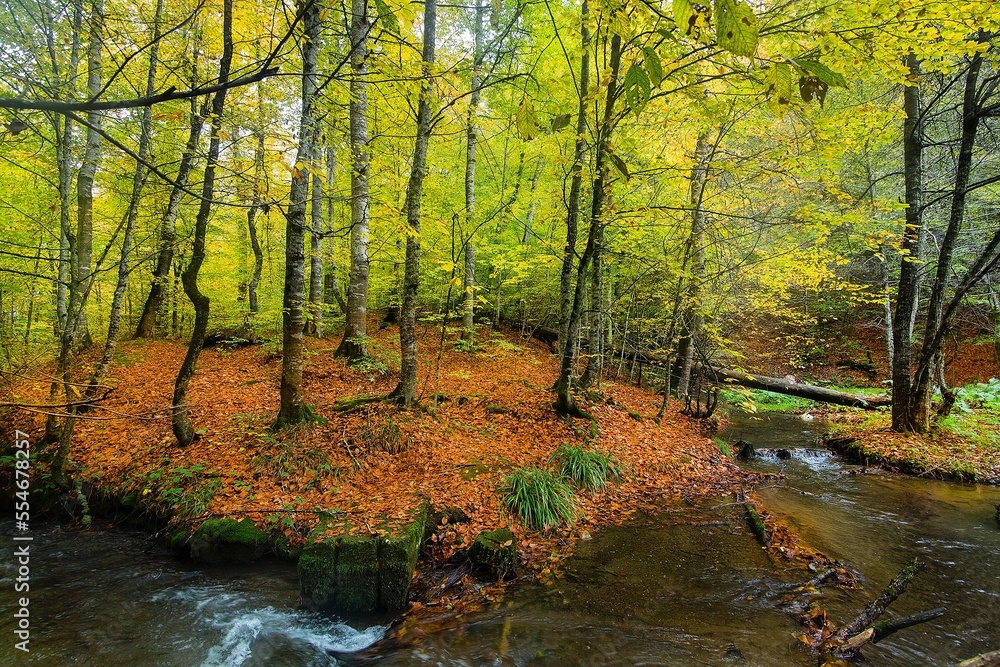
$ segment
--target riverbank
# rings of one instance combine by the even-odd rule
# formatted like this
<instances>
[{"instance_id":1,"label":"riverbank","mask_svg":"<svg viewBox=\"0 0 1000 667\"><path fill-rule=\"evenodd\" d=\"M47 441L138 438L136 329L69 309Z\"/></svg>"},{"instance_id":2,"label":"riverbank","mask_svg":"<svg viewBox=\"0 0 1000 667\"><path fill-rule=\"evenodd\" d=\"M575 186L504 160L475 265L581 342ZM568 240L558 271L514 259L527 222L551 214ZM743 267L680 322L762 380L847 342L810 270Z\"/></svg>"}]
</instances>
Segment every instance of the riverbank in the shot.
<instances>
[{"instance_id":1,"label":"riverbank","mask_svg":"<svg viewBox=\"0 0 1000 667\"><path fill-rule=\"evenodd\" d=\"M384 535L411 518L426 500L432 508L423 557L428 565L449 561L465 551L482 532L509 527L515 537L520 571L544 576L554 561L571 554L576 541L599 527L622 524L638 511L732 492L753 480L718 450L700 423L681 414L672 402L661 424L654 421L662 400L650 391L606 381L586 406L597 422L563 420L554 413L549 388L557 373L557 359L540 343L511 332L479 331L480 348L474 353L455 351L448 340L439 354L440 328L421 326L420 409L407 411L364 398L387 394L396 384L397 335L391 330L380 331L369 340L372 360L352 367L333 357L338 338L309 339L303 374L305 395L317 419L296 429L275 432L269 427L277 412L280 358L272 345L206 349L190 388L191 417L201 437L184 450L175 445L168 415L170 382L186 350L179 342L123 343L109 383L115 388L108 400L77 425L70 456L73 474L88 489L118 504L120 513L157 516L176 545L190 546L189 537L208 518L250 519L283 554L294 558L322 518L334 517L343 536ZM601 489L572 489L573 521L543 531L529 527L505 503L501 490L511 475L530 467L554 471L553 455L563 443L603 453L612 459L620 478ZM19 420L37 443L42 435L43 417L37 415ZM14 400L37 400L46 387L18 385Z\"/></svg>"}]
</instances>

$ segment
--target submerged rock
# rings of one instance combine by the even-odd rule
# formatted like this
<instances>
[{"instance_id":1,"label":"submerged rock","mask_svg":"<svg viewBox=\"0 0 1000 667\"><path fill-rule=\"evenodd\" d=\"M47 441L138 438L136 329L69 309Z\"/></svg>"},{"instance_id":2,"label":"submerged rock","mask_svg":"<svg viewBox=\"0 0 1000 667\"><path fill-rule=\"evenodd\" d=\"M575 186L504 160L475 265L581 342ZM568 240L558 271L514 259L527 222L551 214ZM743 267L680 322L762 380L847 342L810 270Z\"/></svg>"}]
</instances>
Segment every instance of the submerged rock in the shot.
<instances>
[{"instance_id":1,"label":"submerged rock","mask_svg":"<svg viewBox=\"0 0 1000 667\"><path fill-rule=\"evenodd\" d=\"M469 549L469 557L476 569L496 579L503 579L516 573L517 563L517 551L516 538L509 529L502 528L497 530L481 532L475 539Z\"/></svg>"},{"instance_id":2,"label":"submerged rock","mask_svg":"<svg viewBox=\"0 0 1000 667\"><path fill-rule=\"evenodd\" d=\"M428 516L428 506L423 502L410 523L382 526L384 534L364 535L351 535L351 525L342 522L338 524L329 519L322 521L312 533L298 560L298 572L303 603L307 608L345 613L396 612L406 609L408 592Z\"/></svg>"},{"instance_id":3,"label":"submerged rock","mask_svg":"<svg viewBox=\"0 0 1000 667\"><path fill-rule=\"evenodd\" d=\"M242 521L227 518L205 520L190 539L190 556L196 562L209 564L246 563L254 562L268 551L268 535L256 527L251 519L245 517Z\"/></svg>"}]
</instances>

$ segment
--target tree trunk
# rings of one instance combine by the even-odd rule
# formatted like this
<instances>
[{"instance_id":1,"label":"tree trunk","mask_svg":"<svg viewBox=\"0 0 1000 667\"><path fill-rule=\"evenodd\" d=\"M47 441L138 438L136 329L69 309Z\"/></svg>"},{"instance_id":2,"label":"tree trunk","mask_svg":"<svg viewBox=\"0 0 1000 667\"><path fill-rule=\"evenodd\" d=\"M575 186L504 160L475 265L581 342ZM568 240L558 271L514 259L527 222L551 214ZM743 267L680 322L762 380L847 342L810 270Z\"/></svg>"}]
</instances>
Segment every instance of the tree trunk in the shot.
<instances>
[{"instance_id":1,"label":"tree trunk","mask_svg":"<svg viewBox=\"0 0 1000 667\"><path fill-rule=\"evenodd\" d=\"M560 278L560 316L559 320L560 340L559 344L562 351L573 348L568 343L570 336L569 330L573 300L573 271L576 254L584 163L587 147L586 135L587 129L587 104L590 86L590 54L589 5L587 0L583 0L581 11L582 54L581 58L579 98L573 161L571 169L571 183L569 197L567 203L567 225L566 240Z\"/></svg>"},{"instance_id":2,"label":"tree trunk","mask_svg":"<svg viewBox=\"0 0 1000 667\"><path fill-rule=\"evenodd\" d=\"M194 324L186 355L176 378L172 402L172 424L174 434L180 446L186 446L192 443L198 436L190 419L187 401L187 390L205 339L210 309L210 299L199 290L198 276L205 257L207 229L214 195L215 171L219 159L220 147L220 130L227 92L226 88L221 88L212 98L209 148L203 180L200 206L196 217L191 259L181 276L184 291L194 306L195 314ZM224 0L223 23L223 52L220 62L218 82L223 85L228 82L233 50L232 25L232 13L233 0Z\"/></svg>"},{"instance_id":3,"label":"tree trunk","mask_svg":"<svg viewBox=\"0 0 1000 667\"><path fill-rule=\"evenodd\" d=\"M152 126L152 108L148 106L141 109L140 120L140 135L130 197L125 217L126 221L118 267L117 281L110 310L108 332L101 360L94 371L85 394L86 398L93 398L97 393L99 385L103 382L110 367L120 332L122 315L121 310L130 274L129 265L135 228L138 216L140 201L146 178L145 163L149 157ZM156 92L156 76L160 38L160 27L164 6L164 0L157 0L154 18L145 95L150 97Z\"/></svg>"},{"instance_id":4,"label":"tree trunk","mask_svg":"<svg viewBox=\"0 0 1000 667\"><path fill-rule=\"evenodd\" d=\"M313 146L315 170L312 174L311 190L311 244L309 298L309 318L306 332L310 335L319 338L323 338L323 245L324 231L323 200L324 196L322 178L319 173L319 165L323 156L319 149L321 137L317 123L313 137Z\"/></svg>"},{"instance_id":5,"label":"tree trunk","mask_svg":"<svg viewBox=\"0 0 1000 667\"><path fill-rule=\"evenodd\" d=\"M609 63L609 80L604 111L597 132L597 149L595 157L595 176L592 188L591 219L587 245L577 268L576 285L562 352L560 374L555 387L557 396L555 406L556 411L561 414L590 417L578 408L572 393L572 373L575 348L577 344L586 286L587 271L600 243L603 223L602 219L608 170L606 159L614 124L614 113L617 91L617 83L621 62L621 37L616 34L612 36Z\"/></svg>"},{"instance_id":6,"label":"tree trunk","mask_svg":"<svg viewBox=\"0 0 1000 667\"><path fill-rule=\"evenodd\" d=\"M463 252L464 256L463 293L463 321L461 339L467 346L472 347L475 341L474 315L476 298L475 293L475 248L473 242L476 227L475 200L476 156L478 135L477 124L477 115L480 101L481 73L483 58L483 20L484 8L481 0L476 0L474 16L474 46L470 101L468 113L465 185L465 235Z\"/></svg>"},{"instance_id":7,"label":"tree trunk","mask_svg":"<svg viewBox=\"0 0 1000 667\"><path fill-rule=\"evenodd\" d=\"M248 283L248 303L250 316L256 316L259 312L259 303L258 290L262 274L263 258L263 253L258 234L256 223L256 214L262 208L263 188L262 179L265 179L264 163L265 159L265 143L262 128L256 127L255 134L257 139L254 157L254 198L251 206L247 211L248 234L254 258L254 264L251 277Z\"/></svg>"},{"instance_id":8,"label":"tree trunk","mask_svg":"<svg viewBox=\"0 0 1000 667\"><path fill-rule=\"evenodd\" d=\"M366 0L351 0L351 58L352 77L350 83L350 138L352 157L351 186L351 256L344 337L336 352L336 356L346 357L352 361L368 357L366 323L369 280L369 175L367 103L367 70L368 48L367 40L370 29Z\"/></svg>"},{"instance_id":9,"label":"tree trunk","mask_svg":"<svg viewBox=\"0 0 1000 667\"><path fill-rule=\"evenodd\" d=\"M328 272L324 279L324 295L323 302L328 303L335 303L342 313L347 314L348 308L340 287L338 266L336 258L336 244L334 243L327 262ZM336 148L330 143L326 148L326 177L328 189L327 218L327 229L332 232L334 228L334 205L333 196L336 192L335 182L336 170Z\"/></svg>"},{"instance_id":10,"label":"tree trunk","mask_svg":"<svg viewBox=\"0 0 1000 667\"><path fill-rule=\"evenodd\" d=\"M193 169L208 108L207 100L199 113L196 99L192 98L189 103L191 120L190 130L169 197L167 206L161 221L159 247L151 285L133 338L154 338L157 320L166 300L173 260L176 237L176 223L190 174ZM198 83L197 69L200 50L200 30L196 28L194 42L191 49L191 85L195 87Z\"/></svg>"},{"instance_id":11,"label":"tree trunk","mask_svg":"<svg viewBox=\"0 0 1000 667\"><path fill-rule=\"evenodd\" d=\"M945 299L952 273L953 258L964 219L966 194L973 164L973 155L980 119L977 89L978 76L982 63L982 56L977 53L972 59L965 77L965 83L962 112L962 130L948 222L945 234L939 245L936 273L934 279L923 337L923 343L914 378L909 403L910 423L918 431L927 431L930 426L930 406L934 385L934 371L939 361L942 334L946 332L950 323L944 316ZM947 393L947 387L942 387L943 393Z\"/></svg>"},{"instance_id":12,"label":"tree trunk","mask_svg":"<svg viewBox=\"0 0 1000 667\"><path fill-rule=\"evenodd\" d=\"M280 387L280 408L274 427L280 428L301 422L305 417L302 395L303 323L303 300L304 288L306 211L310 172L316 169L313 149L317 84L317 63L321 25L320 15L321 9L320 3L312 0L300 0L300 9L303 13L305 37L302 47L302 74L301 96L302 104L296 165L301 165L292 175L289 207L286 216L285 271L283 303L283 320L282 373Z\"/></svg>"},{"instance_id":13,"label":"tree trunk","mask_svg":"<svg viewBox=\"0 0 1000 667\"><path fill-rule=\"evenodd\" d=\"M713 148L706 131L698 136L695 152L695 161L690 178L690 201L692 208L692 222L689 242L690 274L686 298L685 311L682 317L685 329L678 351L679 370L676 387L678 396L685 397L689 394L691 371L693 366L696 347L698 343L703 321L701 298L702 284L705 276L706 260L704 237L706 225L706 216L703 204L704 194Z\"/></svg>"},{"instance_id":14,"label":"tree trunk","mask_svg":"<svg viewBox=\"0 0 1000 667\"><path fill-rule=\"evenodd\" d=\"M86 316L86 303L92 281L93 265L93 188L100 155L103 111L89 111L87 117L87 126L85 151L77 177L77 213L78 221L76 234L77 272L74 279L81 294L75 334L77 342L84 347L89 347L92 343ZM87 95L92 99L100 96L104 23L104 0L93 0L89 22L89 39L87 71Z\"/></svg>"},{"instance_id":15,"label":"tree trunk","mask_svg":"<svg viewBox=\"0 0 1000 667\"><path fill-rule=\"evenodd\" d=\"M544 158L540 157L537 161L529 192L529 204L525 220L525 224L521 242L526 245L529 244L533 231L533 227L538 203L535 197L537 189L544 166Z\"/></svg>"},{"instance_id":16,"label":"tree trunk","mask_svg":"<svg viewBox=\"0 0 1000 667\"><path fill-rule=\"evenodd\" d=\"M911 333L909 325L918 306L918 289L921 264L919 255L922 199L922 163L921 108L919 83L920 65L916 56L910 53L906 63L912 77L917 80L904 88L904 106L905 118L903 131L905 198L907 205L905 227L900 249L902 254L895 311L893 320L892 417L892 429L899 432L916 430L910 411L912 346Z\"/></svg>"},{"instance_id":17,"label":"tree trunk","mask_svg":"<svg viewBox=\"0 0 1000 667\"><path fill-rule=\"evenodd\" d=\"M401 364L399 385L391 394L403 407L409 407L415 403L418 364L415 326L416 306L419 284L421 201L423 182L426 175L426 160L431 128L431 115L430 100L433 90L431 77L435 54L437 0L426 0L424 17L423 78L418 105L416 134L413 158L407 189L405 207L407 222L406 254L404 271L402 303L400 313L400 336Z\"/></svg>"},{"instance_id":18,"label":"tree trunk","mask_svg":"<svg viewBox=\"0 0 1000 667\"><path fill-rule=\"evenodd\" d=\"M589 290L591 319L589 332L587 364L578 384L581 389L587 389L594 381L599 379L603 372L603 319L604 315L603 302L603 261L604 231L603 226L594 231L599 235L595 243L593 259L591 263L591 281Z\"/></svg>"}]
</instances>

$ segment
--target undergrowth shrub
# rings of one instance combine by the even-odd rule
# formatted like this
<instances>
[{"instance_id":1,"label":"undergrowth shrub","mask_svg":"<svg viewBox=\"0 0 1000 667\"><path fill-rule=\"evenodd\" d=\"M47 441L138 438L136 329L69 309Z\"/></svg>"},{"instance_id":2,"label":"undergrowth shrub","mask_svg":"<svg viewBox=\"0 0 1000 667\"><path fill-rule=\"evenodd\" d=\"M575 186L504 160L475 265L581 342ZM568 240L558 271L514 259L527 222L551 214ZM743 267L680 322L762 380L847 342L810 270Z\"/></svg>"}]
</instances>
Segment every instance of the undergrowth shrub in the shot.
<instances>
[{"instance_id":1,"label":"undergrowth shrub","mask_svg":"<svg viewBox=\"0 0 1000 667\"><path fill-rule=\"evenodd\" d=\"M409 447L410 442L409 438L405 437L399 427L391 418L387 418L383 421L369 417L365 424L356 431L356 438L361 448L367 452L379 451L394 455L406 451Z\"/></svg>"},{"instance_id":2,"label":"undergrowth shrub","mask_svg":"<svg viewBox=\"0 0 1000 667\"><path fill-rule=\"evenodd\" d=\"M528 528L539 530L571 522L576 518L575 495L572 489L549 471L535 467L522 467L514 470L505 480L500 492L504 505L518 516Z\"/></svg>"},{"instance_id":3,"label":"undergrowth shrub","mask_svg":"<svg viewBox=\"0 0 1000 667\"><path fill-rule=\"evenodd\" d=\"M563 444L554 453L550 460L557 465L557 470L559 477L568 480L578 487L593 491L604 488L609 481L619 479L620 471L616 461L609 455L594 449L586 449L582 446Z\"/></svg>"}]
</instances>

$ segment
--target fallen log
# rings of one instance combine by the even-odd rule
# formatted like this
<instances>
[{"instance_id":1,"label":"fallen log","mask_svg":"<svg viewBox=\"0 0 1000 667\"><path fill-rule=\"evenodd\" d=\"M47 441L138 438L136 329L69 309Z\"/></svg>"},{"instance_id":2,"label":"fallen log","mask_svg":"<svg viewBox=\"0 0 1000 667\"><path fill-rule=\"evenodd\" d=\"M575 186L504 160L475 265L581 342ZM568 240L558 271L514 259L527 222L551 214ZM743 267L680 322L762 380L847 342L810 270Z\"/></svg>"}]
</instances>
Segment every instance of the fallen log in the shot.
<instances>
[{"instance_id":1,"label":"fallen log","mask_svg":"<svg viewBox=\"0 0 1000 667\"><path fill-rule=\"evenodd\" d=\"M1000 667L1000 650L986 653L970 658L959 663L958 667Z\"/></svg>"},{"instance_id":2,"label":"fallen log","mask_svg":"<svg viewBox=\"0 0 1000 667\"><path fill-rule=\"evenodd\" d=\"M874 409L892 404L889 396L870 397L862 396L797 382L793 379L769 377L726 369L699 365L699 369L704 371L707 377L715 379L720 385L735 384L741 386L833 404L868 409Z\"/></svg>"}]
</instances>

